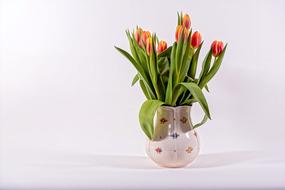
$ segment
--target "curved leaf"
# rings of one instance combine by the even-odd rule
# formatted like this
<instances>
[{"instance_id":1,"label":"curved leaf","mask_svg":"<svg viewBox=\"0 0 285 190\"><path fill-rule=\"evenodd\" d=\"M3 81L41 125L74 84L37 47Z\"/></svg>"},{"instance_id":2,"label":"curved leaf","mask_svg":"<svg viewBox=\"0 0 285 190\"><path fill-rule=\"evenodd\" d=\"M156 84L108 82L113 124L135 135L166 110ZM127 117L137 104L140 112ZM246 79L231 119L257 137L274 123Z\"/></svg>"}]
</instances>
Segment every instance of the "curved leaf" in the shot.
<instances>
[{"instance_id":1,"label":"curved leaf","mask_svg":"<svg viewBox=\"0 0 285 190\"><path fill-rule=\"evenodd\" d=\"M148 86L145 86L149 89L149 93L150 92L152 97L155 97L155 95L154 91L152 87L151 81L148 78L143 69L141 65L137 63L134 59L129 53L124 50L120 48L115 46L115 48L131 62L138 72L141 77L141 78L145 83Z\"/></svg>"},{"instance_id":2,"label":"curved leaf","mask_svg":"<svg viewBox=\"0 0 285 190\"><path fill-rule=\"evenodd\" d=\"M131 86L134 86L139 79L139 74L136 74L133 79L132 82Z\"/></svg>"},{"instance_id":3,"label":"curved leaf","mask_svg":"<svg viewBox=\"0 0 285 190\"><path fill-rule=\"evenodd\" d=\"M115 46L116 49L130 61L139 73L141 76L142 74L142 77L146 79L146 76L143 69L141 65L137 63L133 57L126 51L120 48Z\"/></svg>"},{"instance_id":4,"label":"curved leaf","mask_svg":"<svg viewBox=\"0 0 285 190\"><path fill-rule=\"evenodd\" d=\"M147 136L150 140L153 138L154 131L153 122L154 116L156 112L156 111L159 107L160 106L164 104L164 102L157 100L146 100L142 105L139 113L139 117L140 125L142 129Z\"/></svg>"},{"instance_id":5,"label":"curved leaf","mask_svg":"<svg viewBox=\"0 0 285 190\"><path fill-rule=\"evenodd\" d=\"M207 102L205 97L201 89L196 83L191 82L187 83L186 82L182 83L178 83L183 86L190 91L193 96L198 102L209 119L211 119L211 118Z\"/></svg>"}]
</instances>

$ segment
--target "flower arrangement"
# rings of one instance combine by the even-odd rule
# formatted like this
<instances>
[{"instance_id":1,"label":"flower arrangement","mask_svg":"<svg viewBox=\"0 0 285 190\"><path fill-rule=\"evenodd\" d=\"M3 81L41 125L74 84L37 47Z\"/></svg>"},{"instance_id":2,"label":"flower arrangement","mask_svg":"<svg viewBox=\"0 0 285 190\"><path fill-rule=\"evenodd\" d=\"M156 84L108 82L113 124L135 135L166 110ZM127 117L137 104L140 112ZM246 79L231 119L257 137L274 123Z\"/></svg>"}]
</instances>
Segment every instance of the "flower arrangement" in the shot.
<instances>
[{"instance_id":1,"label":"flower arrangement","mask_svg":"<svg viewBox=\"0 0 285 190\"><path fill-rule=\"evenodd\" d=\"M200 51L203 45L202 36L197 30L192 34L190 15L181 13L178 13L178 23L175 34L175 41L172 46L167 47L167 42L158 39L157 35L138 27L131 34L127 29L126 33L129 43L131 54L124 50L118 47L114 47L130 61L137 71L132 83L132 87L136 82L138 82L147 100L142 104L139 115L139 119L141 127L146 135L151 140L154 134L153 119L158 107L165 105L172 106L191 105L197 102L203 110L205 115L202 121L194 126L194 128L201 126L209 119L211 119L210 113L206 99L202 91L205 88L209 93L208 83L215 75L220 67L228 44L224 46L223 42L215 40L212 44L202 63L202 67L199 75L196 75Z\"/></svg>"}]
</instances>

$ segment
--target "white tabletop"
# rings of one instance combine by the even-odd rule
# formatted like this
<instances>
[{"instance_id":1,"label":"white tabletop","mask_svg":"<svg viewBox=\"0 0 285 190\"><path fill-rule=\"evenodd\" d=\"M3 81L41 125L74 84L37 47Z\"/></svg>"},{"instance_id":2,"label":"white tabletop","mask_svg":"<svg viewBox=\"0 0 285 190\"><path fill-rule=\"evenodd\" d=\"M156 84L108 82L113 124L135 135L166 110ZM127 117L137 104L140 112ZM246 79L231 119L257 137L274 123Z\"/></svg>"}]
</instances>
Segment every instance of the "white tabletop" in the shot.
<instances>
[{"instance_id":1,"label":"white tabletop","mask_svg":"<svg viewBox=\"0 0 285 190\"><path fill-rule=\"evenodd\" d=\"M279 155L272 153L265 153L254 151L238 151L215 153L201 154L195 162L190 166L186 168L173 169L161 168L155 165L147 158L143 155L103 155L79 152L45 151L29 150L15 151L15 150L1 156L1 184L0 188L7 189L112 189L187 189L191 188L208 189L218 189L222 188L233 189L249 188L260 189L285 188L285 158Z\"/></svg>"}]
</instances>

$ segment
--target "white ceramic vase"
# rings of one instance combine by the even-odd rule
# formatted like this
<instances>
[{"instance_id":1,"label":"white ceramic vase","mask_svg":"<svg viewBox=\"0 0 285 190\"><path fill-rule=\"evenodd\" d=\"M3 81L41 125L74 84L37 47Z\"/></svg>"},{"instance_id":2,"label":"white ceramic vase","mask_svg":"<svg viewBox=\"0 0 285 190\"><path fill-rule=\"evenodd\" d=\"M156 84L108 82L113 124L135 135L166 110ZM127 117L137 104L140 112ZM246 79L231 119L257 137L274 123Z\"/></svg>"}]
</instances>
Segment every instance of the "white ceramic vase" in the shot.
<instances>
[{"instance_id":1,"label":"white ceramic vase","mask_svg":"<svg viewBox=\"0 0 285 190\"><path fill-rule=\"evenodd\" d=\"M148 140L146 144L146 152L149 158L153 161L160 166L165 167L184 167L193 162L198 155L199 151L199 140L196 132L194 131L190 116L191 106L181 106L175 107L165 106L161 106L157 111L155 119L154 128L154 136L153 140Z\"/></svg>"}]
</instances>

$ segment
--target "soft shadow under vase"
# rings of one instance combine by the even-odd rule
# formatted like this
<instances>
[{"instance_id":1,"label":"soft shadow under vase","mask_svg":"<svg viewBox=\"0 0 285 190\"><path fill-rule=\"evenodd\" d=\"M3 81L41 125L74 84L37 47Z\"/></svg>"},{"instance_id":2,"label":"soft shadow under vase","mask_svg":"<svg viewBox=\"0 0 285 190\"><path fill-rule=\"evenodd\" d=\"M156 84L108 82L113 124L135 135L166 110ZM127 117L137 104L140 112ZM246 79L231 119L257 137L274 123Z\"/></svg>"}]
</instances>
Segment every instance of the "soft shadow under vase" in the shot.
<instances>
[{"instance_id":1,"label":"soft shadow under vase","mask_svg":"<svg viewBox=\"0 0 285 190\"><path fill-rule=\"evenodd\" d=\"M194 131L190 116L191 106L181 106L175 107L165 106L161 106L157 111L154 126L154 136L153 140L148 140L146 144L146 152L149 158L159 165L163 167L184 167L193 162L199 153L199 140L196 132Z\"/></svg>"}]
</instances>

